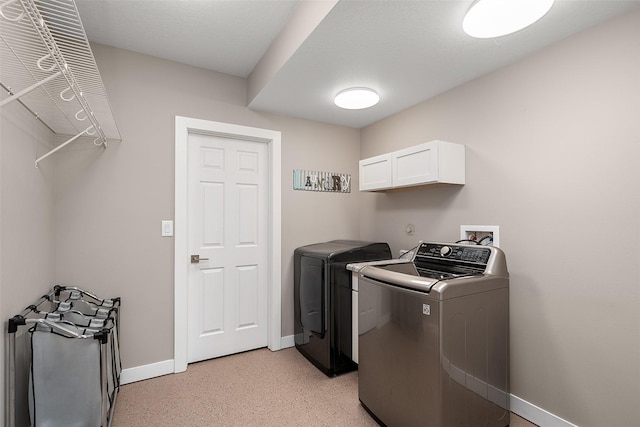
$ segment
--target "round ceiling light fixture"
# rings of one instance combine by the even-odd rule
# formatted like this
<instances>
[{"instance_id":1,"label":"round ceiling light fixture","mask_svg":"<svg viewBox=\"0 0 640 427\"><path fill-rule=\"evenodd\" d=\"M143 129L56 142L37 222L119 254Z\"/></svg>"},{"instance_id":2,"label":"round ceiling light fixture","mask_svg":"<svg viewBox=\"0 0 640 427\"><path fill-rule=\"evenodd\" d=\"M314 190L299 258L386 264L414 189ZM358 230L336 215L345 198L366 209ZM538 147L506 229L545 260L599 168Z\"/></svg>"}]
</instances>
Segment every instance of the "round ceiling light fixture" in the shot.
<instances>
[{"instance_id":1,"label":"round ceiling light fixture","mask_svg":"<svg viewBox=\"0 0 640 427\"><path fill-rule=\"evenodd\" d=\"M363 109L371 107L377 104L379 100L379 95L374 90L362 87L358 87L354 88L350 88L340 91L335 97L334 101L337 106L344 109Z\"/></svg>"},{"instance_id":2,"label":"round ceiling light fixture","mask_svg":"<svg viewBox=\"0 0 640 427\"><path fill-rule=\"evenodd\" d=\"M467 13L463 21L463 30L469 35L476 38L492 38L507 35L515 32L527 27L540 19L550 10L554 3L554 0L476 0Z\"/></svg>"}]
</instances>

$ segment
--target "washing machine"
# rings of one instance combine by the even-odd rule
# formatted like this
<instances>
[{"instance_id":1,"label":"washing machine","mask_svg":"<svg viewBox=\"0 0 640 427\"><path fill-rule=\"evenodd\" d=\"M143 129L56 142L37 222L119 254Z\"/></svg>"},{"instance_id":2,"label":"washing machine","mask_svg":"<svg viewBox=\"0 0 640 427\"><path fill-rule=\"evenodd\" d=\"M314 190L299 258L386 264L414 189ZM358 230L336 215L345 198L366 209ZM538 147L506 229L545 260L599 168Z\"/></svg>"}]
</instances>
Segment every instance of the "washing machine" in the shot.
<instances>
[{"instance_id":1,"label":"washing machine","mask_svg":"<svg viewBox=\"0 0 640 427\"><path fill-rule=\"evenodd\" d=\"M359 273L359 317L358 321L359 369L359 398L361 403L381 424L391 427L477 427L504 427L509 425L509 276L504 252L495 247L426 242L421 242L412 260L404 263L364 266Z\"/></svg>"}]
</instances>

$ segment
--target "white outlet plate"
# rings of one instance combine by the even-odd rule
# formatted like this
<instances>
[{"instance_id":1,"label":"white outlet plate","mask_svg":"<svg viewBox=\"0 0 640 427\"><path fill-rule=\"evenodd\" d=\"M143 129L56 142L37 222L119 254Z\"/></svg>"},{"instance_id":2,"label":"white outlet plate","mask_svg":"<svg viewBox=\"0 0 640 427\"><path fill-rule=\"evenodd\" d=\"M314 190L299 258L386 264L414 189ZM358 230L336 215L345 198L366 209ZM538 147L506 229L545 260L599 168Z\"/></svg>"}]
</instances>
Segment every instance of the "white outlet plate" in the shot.
<instances>
[{"instance_id":1,"label":"white outlet plate","mask_svg":"<svg viewBox=\"0 0 640 427\"><path fill-rule=\"evenodd\" d=\"M493 242L490 246L500 247L499 230L499 226L471 225L460 225L460 240L472 240L479 241L489 236L492 236Z\"/></svg>"}]
</instances>

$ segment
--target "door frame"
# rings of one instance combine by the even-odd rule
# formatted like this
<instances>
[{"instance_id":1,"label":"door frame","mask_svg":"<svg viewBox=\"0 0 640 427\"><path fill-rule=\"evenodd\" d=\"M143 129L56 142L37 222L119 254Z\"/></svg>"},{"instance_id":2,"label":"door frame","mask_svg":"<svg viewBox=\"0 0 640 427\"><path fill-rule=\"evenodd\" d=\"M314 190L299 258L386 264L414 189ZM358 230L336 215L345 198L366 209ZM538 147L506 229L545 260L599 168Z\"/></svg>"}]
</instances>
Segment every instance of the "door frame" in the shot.
<instances>
[{"instance_id":1,"label":"door frame","mask_svg":"<svg viewBox=\"0 0 640 427\"><path fill-rule=\"evenodd\" d=\"M269 254L268 302L268 348L273 351L281 350L281 181L281 133L277 131L219 122L176 116L175 121L175 189L174 238L174 372L182 372L187 369L188 341L188 271L189 265L188 228L188 142L190 133L218 136L233 139L249 140L268 144L269 186L268 250Z\"/></svg>"}]
</instances>

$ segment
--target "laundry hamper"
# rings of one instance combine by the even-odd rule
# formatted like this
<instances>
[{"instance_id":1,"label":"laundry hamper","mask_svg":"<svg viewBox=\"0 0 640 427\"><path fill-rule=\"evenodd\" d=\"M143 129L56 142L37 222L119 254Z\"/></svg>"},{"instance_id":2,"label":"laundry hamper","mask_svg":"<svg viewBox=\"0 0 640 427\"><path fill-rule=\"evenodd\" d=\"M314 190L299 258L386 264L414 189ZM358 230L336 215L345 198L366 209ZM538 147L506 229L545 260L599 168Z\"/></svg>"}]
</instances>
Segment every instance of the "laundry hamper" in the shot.
<instances>
[{"instance_id":1,"label":"laundry hamper","mask_svg":"<svg viewBox=\"0 0 640 427\"><path fill-rule=\"evenodd\" d=\"M120 299L103 300L81 289L55 286L50 294L43 296L39 302L9 320L9 379L11 383L9 395L9 426L16 426L15 409L16 400L15 391L25 387L16 387L16 359L15 334L22 325L28 327L26 337L29 341L28 396L19 396L28 402L28 411L31 427L108 427L111 422L119 384L121 370L118 337L118 324Z\"/></svg>"},{"instance_id":2,"label":"laundry hamper","mask_svg":"<svg viewBox=\"0 0 640 427\"><path fill-rule=\"evenodd\" d=\"M119 318L120 298L106 299L101 299L91 293L75 287L64 287L59 285L53 288L59 298L64 297L64 293L67 293L65 301L58 301L55 312L60 314L65 321L70 321L77 326L93 328L102 328L100 321L105 322L109 321L113 323L112 329L113 339L110 339L107 344L109 353L111 357L110 361L116 387L119 385L121 370L121 365L119 347Z\"/></svg>"}]
</instances>

